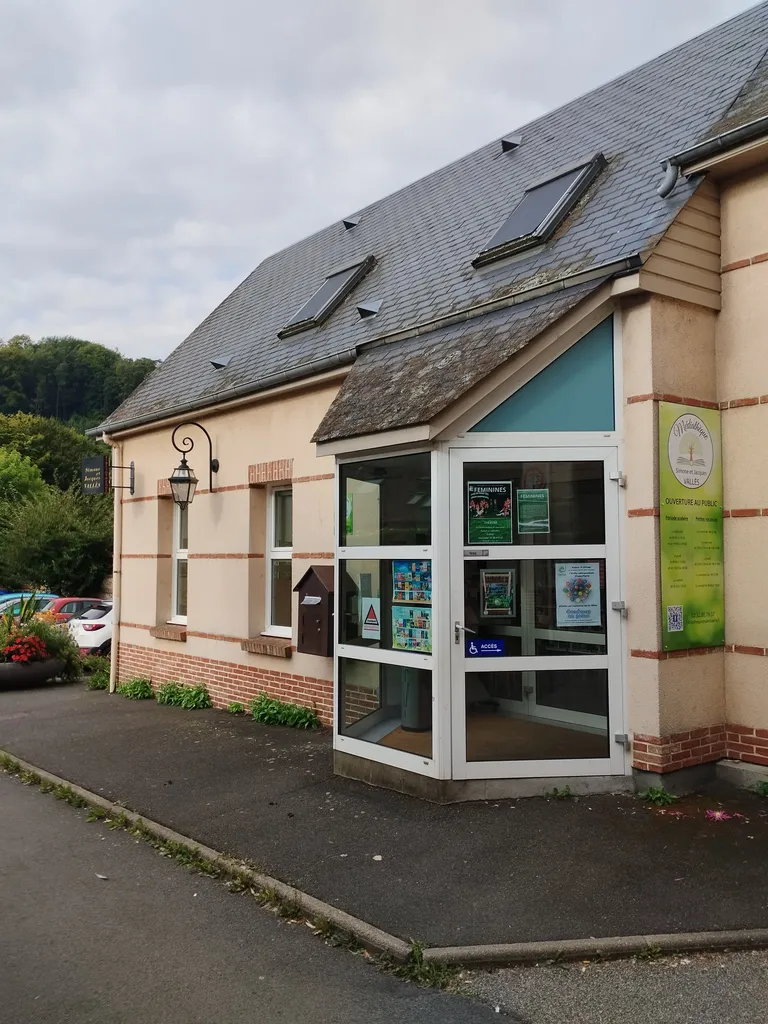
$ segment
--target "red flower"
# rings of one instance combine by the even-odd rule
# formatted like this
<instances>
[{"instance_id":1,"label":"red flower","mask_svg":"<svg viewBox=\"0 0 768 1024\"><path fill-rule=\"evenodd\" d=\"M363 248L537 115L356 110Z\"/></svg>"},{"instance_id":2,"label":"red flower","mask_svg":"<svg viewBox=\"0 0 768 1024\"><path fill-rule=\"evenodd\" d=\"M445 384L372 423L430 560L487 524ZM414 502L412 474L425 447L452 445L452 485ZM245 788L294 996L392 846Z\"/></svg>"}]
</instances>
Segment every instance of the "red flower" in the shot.
<instances>
[{"instance_id":1,"label":"red flower","mask_svg":"<svg viewBox=\"0 0 768 1024\"><path fill-rule=\"evenodd\" d=\"M2 651L2 660L26 665L30 662L43 660L49 655L44 641L34 634L27 635L15 636L8 641Z\"/></svg>"}]
</instances>

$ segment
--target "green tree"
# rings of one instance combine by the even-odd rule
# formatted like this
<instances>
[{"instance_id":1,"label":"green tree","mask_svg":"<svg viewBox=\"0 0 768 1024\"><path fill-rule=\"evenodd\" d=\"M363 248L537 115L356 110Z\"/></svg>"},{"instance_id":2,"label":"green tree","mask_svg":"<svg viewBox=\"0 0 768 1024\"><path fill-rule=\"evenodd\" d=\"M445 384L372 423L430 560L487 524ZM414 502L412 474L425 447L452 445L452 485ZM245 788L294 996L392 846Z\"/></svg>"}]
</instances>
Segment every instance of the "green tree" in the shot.
<instances>
[{"instance_id":1,"label":"green tree","mask_svg":"<svg viewBox=\"0 0 768 1024\"><path fill-rule=\"evenodd\" d=\"M153 359L130 359L102 345L69 336L45 338L35 342L25 335L19 335L0 345L0 412L9 415L20 411L58 419L65 422L76 421L79 426L94 427L115 409L144 379L159 364Z\"/></svg>"},{"instance_id":2,"label":"green tree","mask_svg":"<svg viewBox=\"0 0 768 1024\"><path fill-rule=\"evenodd\" d=\"M0 415L0 447L11 449L28 458L38 467L45 482L65 490L80 480L81 460L85 457L107 454L108 447L55 420L25 413L17 413L13 415Z\"/></svg>"},{"instance_id":3,"label":"green tree","mask_svg":"<svg viewBox=\"0 0 768 1024\"><path fill-rule=\"evenodd\" d=\"M46 487L39 468L27 457L10 448L0 448L0 501L13 501L23 498L42 494Z\"/></svg>"},{"instance_id":4,"label":"green tree","mask_svg":"<svg viewBox=\"0 0 768 1024\"><path fill-rule=\"evenodd\" d=\"M64 595L90 596L98 593L111 568L113 505L111 496L83 496L74 488L64 491L49 487L42 492L17 501L0 503L0 578L5 586L15 589L44 589Z\"/></svg>"}]
</instances>

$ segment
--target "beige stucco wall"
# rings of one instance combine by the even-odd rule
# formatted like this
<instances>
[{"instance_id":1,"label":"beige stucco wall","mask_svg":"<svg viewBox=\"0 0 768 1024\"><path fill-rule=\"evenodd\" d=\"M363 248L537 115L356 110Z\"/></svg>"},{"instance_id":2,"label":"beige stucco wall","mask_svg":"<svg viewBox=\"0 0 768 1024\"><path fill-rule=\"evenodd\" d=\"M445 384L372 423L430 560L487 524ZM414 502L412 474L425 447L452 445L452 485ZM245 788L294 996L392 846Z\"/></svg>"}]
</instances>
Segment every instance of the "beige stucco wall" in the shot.
<instances>
[{"instance_id":1,"label":"beige stucco wall","mask_svg":"<svg viewBox=\"0 0 768 1024\"><path fill-rule=\"evenodd\" d=\"M732 513L725 523L726 641L752 653L740 653L736 650L726 655L725 666L727 722L757 728L768 729L768 658L755 652L768 648L768 619L765 613L764 582L768 577L768 516L756 514L768 508L768 405L759 401L768 394L768 345L766 339L768 308L768 166L721 184L723 284L723 307L717 325L717 352L720 402L729 406L722 411L724 462L724 505Z\"/></svg>"},{"instance_id":2,"label":"beige stucco wall","mask_svg":"<svg viewBox=\"0 0 768 1024\"><path fill-rule=\"evenodd\" d=\"M664 659L658 656L661 648L659 549L658 517L652 513L658 506L658 446L657 405L653 396L670 395L710 402L717 401L716 344L716 312L672 298L650 295L625 300L622 310L622 358L625 405L623 412L625 476L624 569L628 610L627 627L628 648L627 673L628 726L631 732L660 737L724 722L723 656Z\"/></svg>"},{"instance_id":3,"label":"beige stucco wall","mask_svg":"<svg viewBox=\"0 0 768 1024\"><path fill-rule=\"evenodd\" d=\"M172 500L157 497L158 481L168 477L181 458L171 445L171 426L118 440L122 464L135 463L136 487L134 498L123 502L123 553L121 614L123 642L165 651L321 679L332 680L332 660L294 653L289 660L241 651L240 640L260 635L265 623L266 571L266 486L248 487L248 466L287 459L293 459L293 575L294 585L311 564L331 561L334 544L334 459L317 457L310 438L338 389L338 382L226 412L192 417L203 424L213 439L213 453L220 461L213 494L207 492L207 443L201 432L192 428L179 432L193 437L196 446L187 459L199 479L198 492L189 510L188 612L186 643L151 638L147 627L164 624L170 615ZM296 644L297 597L293 599L293 639Z\"/></svg>"}]
</instances>

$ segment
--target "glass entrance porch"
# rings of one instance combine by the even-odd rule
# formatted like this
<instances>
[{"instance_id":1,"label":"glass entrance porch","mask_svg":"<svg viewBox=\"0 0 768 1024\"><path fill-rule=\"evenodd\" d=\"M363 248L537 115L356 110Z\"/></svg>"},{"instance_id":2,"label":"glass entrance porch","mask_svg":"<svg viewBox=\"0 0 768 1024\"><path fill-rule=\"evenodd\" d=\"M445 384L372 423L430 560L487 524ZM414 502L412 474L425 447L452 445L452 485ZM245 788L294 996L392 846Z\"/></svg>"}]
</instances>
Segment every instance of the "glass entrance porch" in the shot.
<instances>
[{"instance_id":1,"label":"glass entrance porch","mask_svg":"<svg viewBox=\"0 0 768 1024\"><path fill-rule=\"evenodd\" d=\"M467 779L617 774L624 771L624 753L613 737L621 730L621 617L614 607L619 598L618 489L614 480L617 456L615 448L519 449L472 447L359 460L340 465L336 749L438 778Z\"/></svg>"}]
</instances>

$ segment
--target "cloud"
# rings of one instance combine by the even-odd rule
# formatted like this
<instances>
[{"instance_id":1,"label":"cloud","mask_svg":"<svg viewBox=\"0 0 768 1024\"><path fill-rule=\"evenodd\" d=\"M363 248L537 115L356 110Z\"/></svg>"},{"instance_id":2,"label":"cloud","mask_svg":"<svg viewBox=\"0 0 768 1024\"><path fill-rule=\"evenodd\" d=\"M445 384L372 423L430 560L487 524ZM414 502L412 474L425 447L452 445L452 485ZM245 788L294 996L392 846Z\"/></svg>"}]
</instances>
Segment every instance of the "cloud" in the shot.
<instances>
[{"instance_id":1,"label":"cloud","mask_svg":"<svg viewBox=\"0 0 768 1024\"><path fill-rule=\"evenodd\" d=\"M266 255L504 133L747 7L742 0L705 0L685 8L660 0L632 6L601 0L387 0L285 0L281 5L261 0L45 0L45 16L28 0L5 0L0 8L0 71L4 85L0 101L0 336L74 334L120 348L125 354L164 356Z\"/></svg>"}]
</instances>

